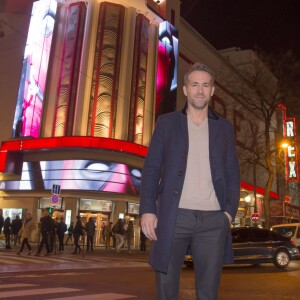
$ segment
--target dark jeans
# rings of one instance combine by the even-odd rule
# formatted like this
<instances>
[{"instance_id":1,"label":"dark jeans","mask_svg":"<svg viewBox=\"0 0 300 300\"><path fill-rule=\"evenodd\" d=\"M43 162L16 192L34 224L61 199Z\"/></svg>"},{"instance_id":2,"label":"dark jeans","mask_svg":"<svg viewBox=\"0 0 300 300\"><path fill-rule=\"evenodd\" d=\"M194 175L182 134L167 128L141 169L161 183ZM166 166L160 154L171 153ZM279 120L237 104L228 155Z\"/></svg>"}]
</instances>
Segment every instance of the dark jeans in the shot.
<instances>
[{"instance_id":1,"label":"dark jeans","mask_svg":"<svg viewBox=\"0 0 300 300\"><path fill-rule=\"evenodd\" d=\"M170 254L170 260L167 274L156 271L157 295L157 300L177 300L179 292L179 283L182 266L187 250L190 244L193 257L195 276L196 300L217 300L223 262L224 251L227 235L230 225L228 217L221 211L200 211L184 209L178 209L178 213L175 228L174 236Z\"/></svg>"},{"instance_id":2,"label":"dark jeans","mask_svg":"<svg viewBox=\"0 0 300 300\"><path fill-rule=\"evenodd\" d=\"M92 252L93 250L93 248L94 236L87 236L87 250L88 252L90 248Z\"/></svg>"},{"instance_id":3,"label":"dark jeans","mask_svg":"<svg viewBox=\"0 0 300 300\"><path fill-rule=\"evenodd\" d=\"M64 251L64 233L60 234L58 234L59 246L59 251Z\"/></svg>"},{"instance_id":4,"label":"dark jeans","mask_svg":"<svg viewBox=\"0 0 300 300\"><path fill-rule=\"evenodd\" d=\"M20 252L22 252L24 248L25 244L30 252L31 250L31 249L30 245L28 241L28 238L24 238L22 242L21 249L20 247Z\"/></svg>"},{"instance_id":5,"label":"dark jeans","mask_svg":"<svg viewBox=\"0 0 300 300\"><path fill-rule=\"evenodd\" d=\"M73 234L74 238L74 244L75 246L74 253L78 253L77 252L78 249L80 253L81 252L81 248L79 244L79 242L80 234Z\"/></svg>"},{"instance_id":6,"label":"dark jeans","mask_svg":"<svg viewBox=\"0 0 300 300\"><path fill-rule=\"evenodd\" d=\"M44 245L46 246L47 253L49 254L51 251L50 252L49 238L49 234L47 233L42 233L42 238L38 249L37 254L40 254Z\"/></svg>"}]
</instances>

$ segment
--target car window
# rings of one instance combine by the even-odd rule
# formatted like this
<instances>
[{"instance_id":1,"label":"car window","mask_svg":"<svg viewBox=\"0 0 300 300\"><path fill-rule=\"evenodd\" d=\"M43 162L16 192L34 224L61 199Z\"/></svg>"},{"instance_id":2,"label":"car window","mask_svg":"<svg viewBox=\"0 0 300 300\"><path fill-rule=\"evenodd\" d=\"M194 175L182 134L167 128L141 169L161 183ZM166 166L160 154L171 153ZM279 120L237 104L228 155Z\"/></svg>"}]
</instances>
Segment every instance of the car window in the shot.
<instances>
[{"instance_id":1,"label":"car window","mask_svg":"<svg viewBox=\"0 0 300 300\"><path fill-rule=\"evenodd\" d=\"M272 229L273 231L278 233L284 236L288 237L292 237L294 235L296 228L296 226L286 226L284 227L273 227Z\"/></svg>"},{"instance_id":2,"label":"car window","mask_svg":"<svg viewBox=\"0 0 300 300\"><path fill-rule=\"evenodd\" d=\"M253 230L254 236L254 241L259 241L268 240L270 239L270 235L268 230L263 229Z\"/></svg>"},{"instance_id":3,"label":"car window","mask_svg":"<svg viewBox=\"0 0 300 300\"><path fill-rule=\"evenodd\" d=\"M250 233L249 229L235 229L233 230L232 231L232 238L233 242L238 243L236 242L241 242L248 241L250 237Z\"/></svg>"}]
</instances>

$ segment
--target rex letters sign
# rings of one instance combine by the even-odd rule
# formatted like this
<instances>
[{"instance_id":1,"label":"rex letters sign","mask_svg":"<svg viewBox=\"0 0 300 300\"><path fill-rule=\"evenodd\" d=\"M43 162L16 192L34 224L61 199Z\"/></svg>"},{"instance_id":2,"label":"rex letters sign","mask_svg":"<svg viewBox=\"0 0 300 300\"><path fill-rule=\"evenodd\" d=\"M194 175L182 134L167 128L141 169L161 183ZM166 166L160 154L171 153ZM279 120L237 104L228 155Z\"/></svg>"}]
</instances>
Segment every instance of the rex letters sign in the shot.
<instances>
[{"instance_id":1,"label":"rex letters sign","mask_svg":"<svg viewBox=\"0 0 300 300\"><path fill-rule=\"evenodd\" d=\"M286 166L287 180L290 182L297 181L298 179L298 156L297 152L296 135L295 119L293 118L287 118L286 121L286 139L288 140L289 144L288 148L287 149L287 161Z\"/></svg>"}]
</instances>

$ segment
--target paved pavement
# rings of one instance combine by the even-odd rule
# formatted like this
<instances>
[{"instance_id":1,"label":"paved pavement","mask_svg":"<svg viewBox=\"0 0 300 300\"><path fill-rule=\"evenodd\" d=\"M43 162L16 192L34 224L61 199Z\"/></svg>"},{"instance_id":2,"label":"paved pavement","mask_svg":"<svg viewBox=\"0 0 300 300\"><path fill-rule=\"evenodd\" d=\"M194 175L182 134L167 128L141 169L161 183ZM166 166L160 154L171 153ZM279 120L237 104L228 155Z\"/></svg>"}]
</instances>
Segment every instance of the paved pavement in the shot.
<instances>
[{"instance_id":1,"label":"paved pavement","mask_svg":"<svg viewBox=\"0 0 300 300\"><path fill-rule=\"evenodd\" d=\"M145 266L147 265L147 259L148 255L144 253L139 253L139 250L133 250L130 254L126 249L117 254L112 248L107 250L103 247L95 247L93 252L89 252L83 251L82 253L75 255L71 253L75 250L73 246L66 246L64 252L56 252L48 256L41 255L37 257L33 255L36 252L37 246L32 244L32 255L29 255L27 250L18 255L17 253L20 247L17 246L10 250L0 247L0 257L1 273L45 270L56 270L58 265L60 269L74 269L95 268L119 267L138 266L138 265Z\"/></svg>"}]
</instances>

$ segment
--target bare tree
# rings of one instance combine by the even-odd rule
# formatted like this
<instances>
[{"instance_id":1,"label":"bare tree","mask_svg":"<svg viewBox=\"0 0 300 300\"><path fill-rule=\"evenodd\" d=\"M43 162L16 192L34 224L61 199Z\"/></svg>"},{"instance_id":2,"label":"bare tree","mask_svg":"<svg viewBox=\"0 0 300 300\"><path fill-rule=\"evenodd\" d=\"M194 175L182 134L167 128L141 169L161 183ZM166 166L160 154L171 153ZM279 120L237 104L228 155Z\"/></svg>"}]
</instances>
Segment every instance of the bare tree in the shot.
<instances>
[{"instance_id":1,"label":"bare tree","mask_svg":"<svg viewBox=\"0 0 300 300\"><path fill-rule=\"evenodd\" d=\"M248 51L248 59L238 58L235 56L233 61L228 57L237 72L233 72L230 76L225 76L226 79L225 83L227 87L237 98L241 100L248 109L257 115L259 124L256 130L249 134L256 135L253 139L254 143L243 149L243 154L240 158L250 164L256 169L258 165L266 170L267 178L265 184L264 209L265 227L269 229L270 219L270 194L276 175L276 165L275 148L274 131L276 134L276 111L278 104L282 103L284 99L279 88L280 84L280 80L273 75L262 61L252 51ZM237 55L244 54L238 51ZM254 181L254 186L257 184Z\"/></svg>"}]
</instances>

